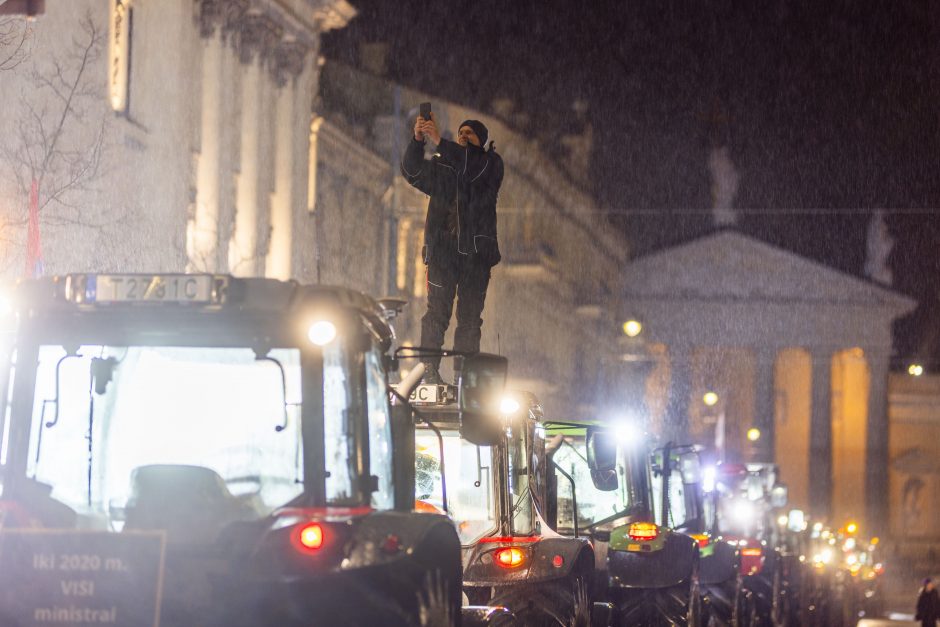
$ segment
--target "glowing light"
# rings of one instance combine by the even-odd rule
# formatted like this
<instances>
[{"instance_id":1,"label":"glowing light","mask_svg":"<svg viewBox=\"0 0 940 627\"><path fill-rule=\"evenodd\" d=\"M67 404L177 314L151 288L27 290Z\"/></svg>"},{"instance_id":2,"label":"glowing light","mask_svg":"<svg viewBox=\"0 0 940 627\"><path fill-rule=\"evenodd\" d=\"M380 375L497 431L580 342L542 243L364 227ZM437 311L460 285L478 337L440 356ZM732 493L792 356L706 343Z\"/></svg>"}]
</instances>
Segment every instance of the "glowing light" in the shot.
<instances>
[{"instance_id":1,"label":"glowing light","mask_svg":"<svg viewBox=\"0 0 940 627\"><path fill-rule=\"evenodd\" d=\"M807 523L804 512L801 510L795 509L789 511L788 518L788 528L796 533L802 531L807 528Z\"/></svg>"},{"instance_id":2,"label":"glowing light","mask_svg":"<svg viewBox=\"0 0 940 627\"><path fill-rule=\"evenodd\" d=\"M337 332L335 325L327 320L320 320L313 323L308 330L308 339L314 344L318 346L325 346L335 339Z\"/></svg>"},{"instance_id":3,"label":"glowing light","mask_svg":"<svg viewBox=\"0 0 940 627\"><path fill-rule=\"evenodd\" d=\"M301 528L298 535L299 544L302 549L309 550L317 550L323 545L323 528L317 523L309 523Z\"/></svg>"},{"instance_id":4,"label":"glowing light","mask_svg":"<svg viewBox=\"0 0 940 627\"><path fill-rule=\"evenodd\" d=\"M656 524L653 523L637 522L631 524L628 529L628 535L631 539L639 541L648 541L656 539L658 536L658 528Z\"/></svg>"},{"instance_id":5,"label":"glowing light","mask_svg":"<svg viewBox=\"0 0 940 627\"><path fill-rule=\"evenodd\" d=\"M524 561L524 554L522 550L516 547L510 547L506 548L501 548L494 552L495 561L499 565L506 568L511 568L520 566Z\"/></svg>"},{"instance_id":6,"label":"glowing light","mask_svg":"<svg viewBox=\"0 0 940 627\"><path fill-rule=\"evenodd\" d=\"M642 332L642 324L638 321L634 319L631 319L623 323L623 330L624 334L631 338L636 337Z\"/></svg>"},{"instance_id":7,"label":"glowing light","mask_svg":"<svg viewBox=\"0 0 940 627\"><path fill-rule=\"evenodd\" d=\"M732 507L732 514L735 520L741 523L750 523L754 516L754 507L750 502L743 500L737 500Z\"/></svg>"},{"instance_id":8,"label":"glowing light","mask_svg":"<svg viewBox=\"0 0 940 627\"><path fill-rule=\"evenodd\" d=\"M782 515L777 518L778 525L782 526L786 526L788 524L789 518L789 517L785 515Z\"/></svg>"},{"instance_id":9,"label":"glowing light","mask_svg":"<svg viewBox=\"0 0 940 627\"><path fill-rule=\"evenodd\" d=\"M908 368L908 373L913 376L918 377L922 375L924 371L923 365L918 364L911 364Z\"/></svg>"},{"instance_id":10,"label":"glowing light","mask_svg":"<svg viewBox=\"0 0 940 627\"><path fill-rule=\"evenodd\" d=\"M850 522L846 527L846 531L850 534L855 534L858 530L858 525L854 522Z\"/></svg>"},{"instance_id":11,"label":"glowing light","mask_svg":"<svg viewBox=\"0 0 940 627\"><path fill-rule=\"evenodd\" d=\"M559 568L564 565L564 560L563 556L559 555L555 555L553 558L552 563L555 568Z\"/></svg>"},{"instance_id":12,"label":"glowing light","mask_svg":"<svg viewBox=\"0 0 940 627\"><path fill-rule=\"evenodd\" d=\"M760 439L761 433L759 429L753 427L748 430L746 435L748 440L752 442L755 442Z\"/></svg>"},{"instance_id":13,"label":"glowing light","mask_svg":"<svg viewBox=\"0 0 940 627\"><path fill-rule=\"evenodd\" d=\"M719 399L718 394L712 391L710 391L705 393L702 400L705 405L711 407L717 404Z\"/></svg>"},{"instance_id":14,"label":"glowing light","mask_svg":"<svg viewBox=\"0 0 940 627\"><path fill-rule=\"evenodd\" d=\"M641 440L643 436L643 431L632 421L624 420L615 424L614 428L614 432L618 442L625 444L633 444Z\"/></svg>"},{"instance_id":15,"label":"glowing light","mask_svg":"<svg viewBox=\"0 0 940 627\"><path fill-rule=\"evenodd\" d=\"M717 469L713 466L708 466L703 469L703 473L702 488L705 493L713 492L715 490L717 475Z\"/></svg>"},{"instance_id":16,"label":"glowing light","mask_svg":"<svg viewBox=\"0 0 940 627\"><path fill-rule=\"evenodd\" d=\"M500 412L505 415L515 414L521 407L519 402L514 397L502 397L500 404Z\"/></svg>"}]
</instances>

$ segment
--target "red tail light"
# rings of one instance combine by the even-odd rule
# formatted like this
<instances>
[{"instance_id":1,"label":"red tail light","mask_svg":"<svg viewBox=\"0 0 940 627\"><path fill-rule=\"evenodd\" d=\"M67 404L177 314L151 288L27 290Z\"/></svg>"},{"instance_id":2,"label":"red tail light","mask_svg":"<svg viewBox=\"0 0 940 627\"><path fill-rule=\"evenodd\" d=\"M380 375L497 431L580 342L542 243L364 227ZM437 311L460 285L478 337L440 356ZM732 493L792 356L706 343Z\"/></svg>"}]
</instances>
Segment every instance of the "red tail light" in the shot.
<instances>
[{"instance_id":1,"label":"red tail light","mask_svg":"<svg viewBox=\"0 0 940 627\"><path fill-rule=\"evenodd\" d=\"M299 551L308 553L317 551L323 544L324 536L322 527L319 523L311 522L298 527L294 534L295 546Z\"/></svg>"},{"instance_id":2,"label":"red tail light","mask_svg":"<svg viewBox=\"0 0 940 627\"><path fill-rule=\"evenodd\" d=\"M758 547L741 548L741 572L746 575L754 575L761 572L763 564L762 549Z\"/></svg>"},{"instance_id":3,"label":"red tail light","mask_svg":"<svg viewBox=\"0 0 940 627\"><path fill-rule=\"evenodd\" d=\"M708 546L710 539L708 535L704 534L691 534L691 536L698 544L700 548L704 548Z\"/></svg>"},{"instance_id":4,"label":"red tail light","mask_svg":"<svg viewBox=\"0 0 940 627\"><path fill-rule=\"evenodd\" d=\"M657 525L653 523L637 522L630 525L628 529L628 536L632 539L638 541L650 541L655 539L659 536L659 531Z\"/></svg>"},{"instance_id":5,"label":"red tail light","mask_svg":"<svg viewBox=\"0 0 940 627\"><path fill-rule=\"evenodd\" d=\"M494 558L496 563L500 566L506 568L514 568L522 565L525 561L525 554L522 549L515 547L506 547L494 550Z\"/></svg>"}]
</instances>

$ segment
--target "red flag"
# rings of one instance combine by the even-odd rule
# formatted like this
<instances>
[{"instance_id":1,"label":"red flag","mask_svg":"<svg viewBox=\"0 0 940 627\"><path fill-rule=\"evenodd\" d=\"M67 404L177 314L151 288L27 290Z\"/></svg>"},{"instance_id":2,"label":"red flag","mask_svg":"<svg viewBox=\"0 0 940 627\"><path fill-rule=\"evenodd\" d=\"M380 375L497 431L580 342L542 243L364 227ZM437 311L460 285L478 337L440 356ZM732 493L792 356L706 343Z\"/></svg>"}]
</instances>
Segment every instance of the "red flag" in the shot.
<instances>
[{"instance_id":1,"label":"red flag","mask_svg":"<svg viewBox=\"0 0 940 627\"><path fill-rule=\"evenodd\" d=\"M31 185L29 201L29 206L25 276L29 278L37 278L43 275L43 264L41 246L39 215L39 186L38 181L34 179Z\"/></svg>"}]
</instances>

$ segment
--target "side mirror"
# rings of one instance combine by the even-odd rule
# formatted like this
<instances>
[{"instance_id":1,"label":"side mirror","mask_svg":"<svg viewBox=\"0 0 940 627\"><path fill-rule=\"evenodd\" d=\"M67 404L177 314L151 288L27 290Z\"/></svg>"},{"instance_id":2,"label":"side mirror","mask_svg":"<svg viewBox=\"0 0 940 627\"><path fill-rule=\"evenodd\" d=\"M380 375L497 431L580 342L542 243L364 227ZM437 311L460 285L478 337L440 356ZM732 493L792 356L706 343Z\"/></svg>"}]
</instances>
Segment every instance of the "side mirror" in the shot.
<instances>
[{"instance_id":1,"label":"side mirror","mask_svg":"<svg viewBox=\"0 0 940 627\"><path fill-rule=\"evenodd\" d=\"M618 480L616 470L616 457L617 449L616 438L612 432L599 430L592 427L587 430L586 444L587 460L592 480L597 489L603 491L614 491L618 485Z\"/></svg>"},{"instance_id":2,"label":"side mirror","mask_svg":"<svg viewBox=\"0 0 940 627\"><path fill-rule=\"evenodd\" d=\"M776 484L771 491L770 498L771 506L775 508L782 508L786 506L788 501L788 489L786 485L782 484Z\"/></svg>"},{"instance_id":3,"label":"side mirror","mask_svg":"<svg viewBox=\"0 0 940 627\"><path fill-rule=\"evenodd\" d=\"M460 432L462 437L468 441L479 446L492 446L498 443L503 432L499 406L505 386L508 369L508 361L505 357L489 354L479 353L463 359L458 389L458 406L460 414Z\"/></svg>"}]
</instances>

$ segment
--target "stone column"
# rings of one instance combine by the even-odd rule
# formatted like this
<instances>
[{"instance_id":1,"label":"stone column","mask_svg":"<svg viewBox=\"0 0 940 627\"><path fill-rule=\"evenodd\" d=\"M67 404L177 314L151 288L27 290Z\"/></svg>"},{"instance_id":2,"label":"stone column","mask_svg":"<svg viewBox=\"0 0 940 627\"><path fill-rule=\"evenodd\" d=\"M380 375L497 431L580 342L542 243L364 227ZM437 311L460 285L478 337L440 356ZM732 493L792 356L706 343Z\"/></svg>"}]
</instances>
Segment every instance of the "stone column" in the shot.
<instances>
[{"instance_id":1,"label":"stone column","mask_svg":"<svg viewBox=\"0 0 940 627\"><path fill-rule=\"evenodd\" d=\"M224 51L224 44L220 33L213 30L202 41L203 50L202 59L200 144L196 176L197 181L196 204L188 240L188 270L200 272L214 272L218 270L219 223L221 167L220 162L220 145L222 130L222 59Z\"/></svg>"},{"instance_id":2,"label":"stone column","mask_svg":"<svg viewBox=\"0 0 940 627\"><path fill-rule=\"evenodd\" d=\"M671 344L669 348L671 379L670 377L669 395L667 407L667 423L664 427L664 435L665 439L683 440L688 436L689 418L689 403L691 394L692 378L692 351L690 346L682 344Z\"/></svg>"},{"instance_id":3,"label":"stone column","mask_svg":"<svg viewBox=\"0 0 940 627\"><path fill-rule=\"evenodd\" d=\"M874 533L881 534L888 530L889 518L889 425L887 391L889 360L887 353L876 350L866 349L865 353L868 358L870 381L868 404L867 429L865 490L866 494L866 522Z\"/></svg>"},{"instance_id":4,"label":"stone column","mask_svg":"<svg viewBox=\"0 0 940 627\"><path fill-rule=\"evenodd\" d=\"M297 98L298 85L296 80L303 70L306 47L285 43L278 47L276 56L275 78L278 86L275 107L274 151L274 191L271 202L271 236L265 276L286 280L292 276L292 252L294 207L297 203L297 188L294 184L296 153L298 105Z\"/></svg>"},{"instance_id":5,"label":"stone column","mask_svg":"<svg viewBox=\"0 0 940 627\"><path fill-rule=\"evenodd\" d=\"M258 60L253 60L244 67L243 74L240 144L241 157L237 179L235 222L229 254L230 271L234 274L244 276L251 276L257 256L258 183L259 169L258 159L259 141L258 116L260 107L260 97L261 69Z\"/></svg>"},{"instance_id":6,"label":"stone column","mask_svg":"<svg viewBox=\"0 0 940 627\"><path fill-rule=\"evenodd\" d=\"M831 383L832 351L827 349L811 348L812 366L812 389L809 455L809 470L810 502L813 513L819 516L828 517L831 512L832 484L832 436L831 413Z\"/></svg>"},{"instance_id":7,"label":"stone column","mask_svg":"<svg viewBox=\"0 0 940 627\"><path fill-rule=\"evenodd\" d=\"M755 350L755 407L754 426L760 430L761 438L753 445L755 462L774 462L775 442L774 428L775 394L774 370L776 355L776 349L768 347L760 347Z\"/></svg>"},{"instance_id":8,"label":"stone column","mask_svg":"<svg viewBox=\"0 0 940 627\"><path fill-rule=\"evenodd\" d=\"M229 252L229 264L231 273L242 276L255 276L261 273L261 252L259 248L259 218L267 192L264 174L264 164L261 159L264 139L262 135L265 129L265 89L268 84L263 73L269 52L273 51L272 42L280 38L280 31L266 18L260 15L244 17L239 25L238 42L239 59L243 67L243 77L241 97L240 159L236 197L235 227Z\"/></svg>"}]
</instances>

